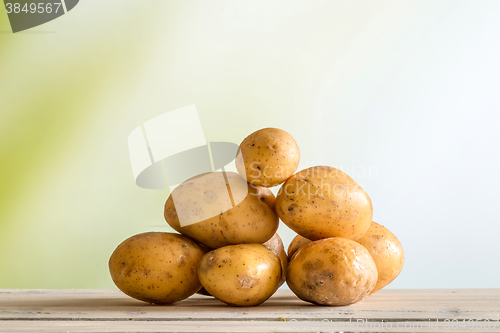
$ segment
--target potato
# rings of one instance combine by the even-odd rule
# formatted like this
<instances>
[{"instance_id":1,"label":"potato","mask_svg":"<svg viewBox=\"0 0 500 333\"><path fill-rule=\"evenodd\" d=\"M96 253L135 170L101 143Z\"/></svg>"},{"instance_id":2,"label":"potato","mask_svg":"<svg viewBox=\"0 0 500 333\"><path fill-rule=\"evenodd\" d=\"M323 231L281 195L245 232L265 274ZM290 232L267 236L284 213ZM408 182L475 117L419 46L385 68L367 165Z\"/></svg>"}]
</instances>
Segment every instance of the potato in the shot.
<instances>
[{"instance_id":1,"label":"potato","mask_svg":"<svg viewBox=\"0 0 500 333\"><path fill-rule=\"evenodd\" d=\"M246 180L254 185L266 187L272 187L281 184L296 172L300 158L300 152L296 142L290 134L280 129L274 128L264 128L253 133L244 139L239 148L235 163L239 174Z\"/></svg>"},{"instance_id":2,"label":"potato","mask_svg":"<svg viewBox=\"0 0 500 333\"><path fill-rule=\"evenodd\" d=\"M274 202L274 196L269 189L250 185L236 173L230 172L225 173L219 172L213 172L195 177L183 183L173 190L165 205L164 216L169 225L175 230L213 249L228 245L244 243L263 243L270 239L277 230L279 221L274 209L270 207Z\"/></svg>"},{"instance_id":3,"label":"potato","mask_svg":"<svg viewBox=\"0 0 500 333\"><path fill-rule=\"evenodd\" d=\"M298 249L304 245L308 244L308 243L312 242L312 241L308 239L301 236L302 235L297 235L291 242L289 245L288 250L288 260L292 260L291 259L293 255Z\"/></svg>"},{"instance_id":4,"label":"potato","mask_svg":"<svg viewBox=\"0 0 500 333\"><path fill-rule=\"evenodd\" d=\"M109 260L109 268L112 279L115 284L121 291L129 296L142 301L158 304L170 304L185 299L199 290L201 286L198 276L198 269L199 263L206 251L203 247L187 237L177 234L161 232L149 232L136 235L127 239L116 248Z\"/></svg>"},{"instance_id":5,"label":"potato","mask_svg":"<svg viewBox=\"0 0 500 333\"><path fill-rule=\"evenodd\" d=\"M276 201L276 210L278 215L285 224L300 235L311 240L317 240L332 237L340 237L357 240L368 230L372 219L373 212L371 200L365 191L345 173L335 168L326 166L316 166L298 172L285 182L280 189Z\"/></svg>"},{"instance_id":6,"label":"potato","mask_svg":"<svg viewBox=\"0 0 500 333\"><path fill-rule=\"evenodd\" d=\"M287 275L287 283L291 290L302 300L322 305L343 306L358 302L370 294L377 282L377 269L374 261L367 250L361 245L349 239L335 237L312 242L301 247L295 254L289 264Z\"/></svg>"},{"instance_id":7,"label":"potato","mask_svg":"<svg viewBox=\"0 0 500 333\"><path fill-rule=\"evenodd\" d=\"M404 252L401 244L394 234L384 227L376 222L372 222L370 227L368 230L357 242L364 246L372 256L377 267L378 273L378 280L376 285L372 292L373 293L381 289L393 281L398 276L402 269L404 262Z\"/></svg>"},{"instance_id":8,"label":"potato","mask_svg":"<svg viewBox=\"0 0 500 333\"><path fill-rule=\"evenodd\" d=\"M273 237L269 240L262 244L265 246L275 254L279 257L281 263L282 271L282 278L279 284L280 287L286 280L286 272L288 264L287 255L284 249L282 241L278 233L275 233ZM202 295L211 296L203 286L197 293Z\"/></svg>"},{"instance_id":9,"label":"potato","mask_svg":"<svg viewBox=\"0 0 500 333\"><path fill-rule=\"evenodd\" d=\"M251 184L250 185L254 190L254 191L258 192L260 196L260 200L265 203L275 212L276 212L276 205L275 207L276 198L272 191L268 188L256 186L255 186Z\"/></svg>"},{"instance_id":10,"label":"potato","mask_svg":"<svg viewBox=\"0 0 500 333\"><path fill-rule=\"evenodd\" d=\"M286 274L288 263L288 259L282 240L278 234L279 233L275 233L273 237L269 240L262 244L274 252L279 258L281 262L282 270L282 279L279 285L281 286L285 281L286 279Z\"/></svg>"},{"instance_id":11,"label":"potato","mask_svg":"<svg viewBox=\"0 0 500 333\"><path fill-rule=\"evenodd\" d=\"M282 276L282 270L280 260L277 255L261 244L243 244L239 245L233 245L220 248L207 253L201 260L198 273L201 284L209 293L221 301L234 306L254 306L262 303L270 297L277 289L280 283Z\"/></svg>"}]
</instances>

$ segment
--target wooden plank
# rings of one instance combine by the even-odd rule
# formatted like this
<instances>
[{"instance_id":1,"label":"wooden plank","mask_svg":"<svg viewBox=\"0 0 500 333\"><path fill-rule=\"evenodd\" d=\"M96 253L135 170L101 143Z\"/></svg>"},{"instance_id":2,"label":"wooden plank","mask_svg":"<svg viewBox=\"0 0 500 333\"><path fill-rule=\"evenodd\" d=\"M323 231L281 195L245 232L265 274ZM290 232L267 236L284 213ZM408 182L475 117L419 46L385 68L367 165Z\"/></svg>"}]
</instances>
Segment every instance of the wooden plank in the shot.
<instances>
[{"instance_id":1,"label":"wooden plank","mask_svg":"<svg viewBox=\"0 0 500 333\"><path fill-rule=\"evenodd\" d=\"M407 332L468 331L500 332L500 324L496 325L500 317L500 289L476 289L472 290L383 290L356 304L344 307L316 306L300 300L288 290L280 290L268 301L257 307L231 307L210 297L196 295L184 301L168 306L157 306L134 300L115 290L0 290L0 332L58 332L73 331L126 332L130 331L153 332L167 332L171 331L188 332L236 331L240 332L317 331L339 331L366 332L381 331L381 325L391 325L390 332ZM490 321L489 328L483 327L486 319ZM464 326L453 329L452 324ZM467 328L476 325L474 329Z\"/></svg>"},{"instance_id":2,"label":"wooden plank","mask_svg":"<svg viewBox=\"0 0 500 333\"><path fill-rule=\"evenodd\" d=\"M446 328L442 323L437 327L430 328L427 323L422 326L409 326L414 323L406 323L408 327L397 328L395 325L390 328L366 328L362 326L350 328L348 321L342 329L341 323L337 323L338 326L317 323L317 327L306 327L306 322L301 326L288 322L229 322L225 321L215 322L198 321L194 322L133 322L84 322L80 321L74 322L24 322L0 322L0 332L7 332L12 333L27 332L31 333L40 332L62 333L63 332L201 332L291 332L383 332L420 332L425 333L454 332L499 332L498 326L493 329L493 325L488 329L468 329L456 328L458 329Z\"/></svg>"}]
</instances>

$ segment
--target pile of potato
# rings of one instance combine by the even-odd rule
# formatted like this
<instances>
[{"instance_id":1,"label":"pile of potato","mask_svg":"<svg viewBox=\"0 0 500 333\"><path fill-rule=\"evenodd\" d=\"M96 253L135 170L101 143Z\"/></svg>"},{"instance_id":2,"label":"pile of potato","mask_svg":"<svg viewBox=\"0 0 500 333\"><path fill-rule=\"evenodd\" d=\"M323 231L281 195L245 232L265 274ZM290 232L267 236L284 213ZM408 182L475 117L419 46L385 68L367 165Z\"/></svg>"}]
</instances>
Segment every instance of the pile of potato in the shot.
<instances>
[{"instance_id":1,"label":"pile of potato","mask_svg":"<svg viewBox=\"0 0 500 333\"><path fill-rule=\"evenodd\" d=\"M232 306L254 306L266 301L286 281L291 290L301 299L312 303L335 306L352 304L381 289L395 279L402 269L404 256L401 244L389 230L372 221L373 208L369 196L357 183L341 170L327 166L316 166L295 173L299 163L300 151L291 135L280 129L266 128L250 134L240 145L236 159L237 172L212 172L194 177L179 185L171 194L165 204L164 216L169 225L179 233L151 232L136 235L126 240L117 247L108 262L112 280L122 292L136 299L157 304L170 304L186 298L197 292L212 296ZM279 219L298 234L289 245L287 255L277 231ZM281 184L276 198L269 188Z\"/></svg>"}]
</instances>

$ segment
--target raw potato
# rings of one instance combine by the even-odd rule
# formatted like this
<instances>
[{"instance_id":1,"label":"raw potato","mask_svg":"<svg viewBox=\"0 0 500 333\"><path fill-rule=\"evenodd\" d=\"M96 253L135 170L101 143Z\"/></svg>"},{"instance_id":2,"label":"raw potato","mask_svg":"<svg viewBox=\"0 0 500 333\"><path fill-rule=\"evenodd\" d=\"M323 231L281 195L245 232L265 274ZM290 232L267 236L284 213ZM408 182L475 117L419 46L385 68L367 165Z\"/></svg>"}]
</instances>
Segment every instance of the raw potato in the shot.
<instances>
[{"instance_id":1,"label":"raw potato","mask_svg":"<svg viewBox=\"0 0 500 333\"><path fill-rule=\"evenodd\" d=\"M287 283L291 290L302 300L322 305L343 306L358 302L370 294L377 282L377 269L374 261L367 250L361 245L349 239L334 237L309 243L300 248L295 254L289 264L287 275Z\"/></svg>"},{"instance_id":2,"label":"raw potato","mask_svg":"<svg viewBox=\"0 0 500 333\"><path fill-rule=\"evenodd\" d=\"M221 301L234 306L252 306L260 304L269 298L277 289L280 283L282 276L282 271L280 260L277 255L261 244L242 244L240 245L233 245L220 248L207 253L202 259L198 270L200 282L207 291L209 293Z\"/></svg>"},{"instance_id":3,"label":"raw potato","mask_svg":"<svg viewBox=\"0 0 500 333\"><path fill-rule=\"evenodd\" d=\"M277 232L270 240L262 244L265 246L276 254L279 258L281 262L282 272L282 278L279 284L280 287L286 280L286 272L288 264L287 254L286 253L281 239ZM202 295L211 296L206 289L202 287L197 293Z\"/></svg>"},{"instance_id":4,"label":"raw potato","mask_svg":"<svg viewBox=\"0 0 500 333\"><path fill-rule=\"evenodd\" d=\"M311 240L317 240L332 237L340 237L357 240L367 231L371 223L373 212L371 200L365 191L345 173L335 168L326 166L317 166L300 171L294 175L283 184L276 199L276 210L278 215L285 224L300 235Z\"/></svg>"},{"instance_id":5,"label":"raw potato","mask_svg":"<svg viewBox=\"0 0 500 333\"><path fill-rule=\"evenodd\" d=\"M312 241L308 239L301 236L302 235L297 235L291 242L289 245L288 250L288 259L291 260L295 252L304 245L308 244L308 243L312 242Z\"/></svg>"},{"instance_id":6,"label":"raw potato","mask_svg":"<svg viewBox=\"0 0 500 333\"><path fill-rule=\"evenodd\" d=\"M254 188L255 191L259 193L261 201L265 202L276 214L276 198L272 191L268 188L256 186L250 184L250 186Z\"/></svg>"},{"instance_id":7,"label":"raw potato","mask_svg":"<svg viewBox=\"0 0 500 333\"><path fill-rule=\"evenodd\" d=\"M185 299L198 291L201 287L198 277L198 265L206 251L203 247L187 237L178 234L159 232L149 232L132 236L120 244L114 251L109 260L109 268L113 281L120 290L129 296L142 301L159 304L170 304Z\"/></svg>"},{"instance_id":8,"label":"raw potato","mask_svg":"<svg viewBox=\"0 0 500 333\"><path fill-rule=\"evenodd\" d=\"M296 172L300 158L300 152L296 142L290 134L280 129L274 128L264 128L249 135L240 145L236 160L236 166L239 174L249 182L257 186L272 187L281 184Z\"/></svg>"},{"instance_id":9,"label":"raw potato","mask_svg":"<svg viewBox=\"0 0 500 333\"><path fill-rule=\"evenodd\" d=\"M164 216L169 225L175 230L213 249L228 245L247 243L264 243L272 237L278 228L279 219L273 208L275 199L270 189L250 185L236 173L226 171L225 178L223 172L213 172L195 177L183 183L173 190L165 205ZM181 226L181 219L193 224Z\"/></svg>"},{"instance_id":10,"label":"raw potato","mask_svg":"<svg viewBox=\"0 0 500 333\"><path fill-rule=\"evenodd\" d=\"M384 227L376 222L372 222L370 227L366 233L357 241L368 250L375 262L378 272L378 280L376 285L372 292L373 293L381 289L393 281L398 276L402 269L404 262L404 252L401 244L394 234Z\"/></svg>"},{"instance_id":11,"label":"raw potato","mask_svg":"<svg viewBox=\"0 0 500 333\"><path fill-rule=\"evenodd\" d=\"M262 244L274 252L279 258L281 262L282 270L282 279L279 285L281 286L285 281L286 279L286 274L288 263L288 259L282 240L278 234L279 233L275 233L273 237L269 240Z\"/></svg>"}]
</instances>

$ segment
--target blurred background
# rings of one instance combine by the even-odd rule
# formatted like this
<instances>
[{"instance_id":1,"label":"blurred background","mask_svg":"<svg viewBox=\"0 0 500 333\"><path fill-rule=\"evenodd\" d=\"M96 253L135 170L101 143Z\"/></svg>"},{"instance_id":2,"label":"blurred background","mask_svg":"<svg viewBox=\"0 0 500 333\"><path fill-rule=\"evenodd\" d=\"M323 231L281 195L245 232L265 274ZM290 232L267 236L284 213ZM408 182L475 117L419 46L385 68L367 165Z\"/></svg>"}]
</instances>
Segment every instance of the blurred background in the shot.
<instances>
[{"instance_id":1,"label":"blurred background","mask_svg":"<svg viewBox=\"0 0 500 333\"><path fill-rule=\"evenodd\" d=\"M255 1L232 1L86 0L61 18L24 32L12 34L4 7L0 10L0 288L114 288L107 269L108 258L117 245L129 236L146 231L171 231L163 217L163 206L169 190L145 190L135 185L128 154L127 139L131 131L149 119L179 107L196 104L207 140L239 143L249 134L263 127L277 127L288 131L298 142L302 155L300 169L315 165L336 165L354 178L370 194L374 208L374 220L390 229L403 244L407 261L401 275L387 288L463 288L500 287L498 202L500 123L500 1ZM295 234L283 224L279 230L286 247Z\"/></svg>"}]
</instances>

